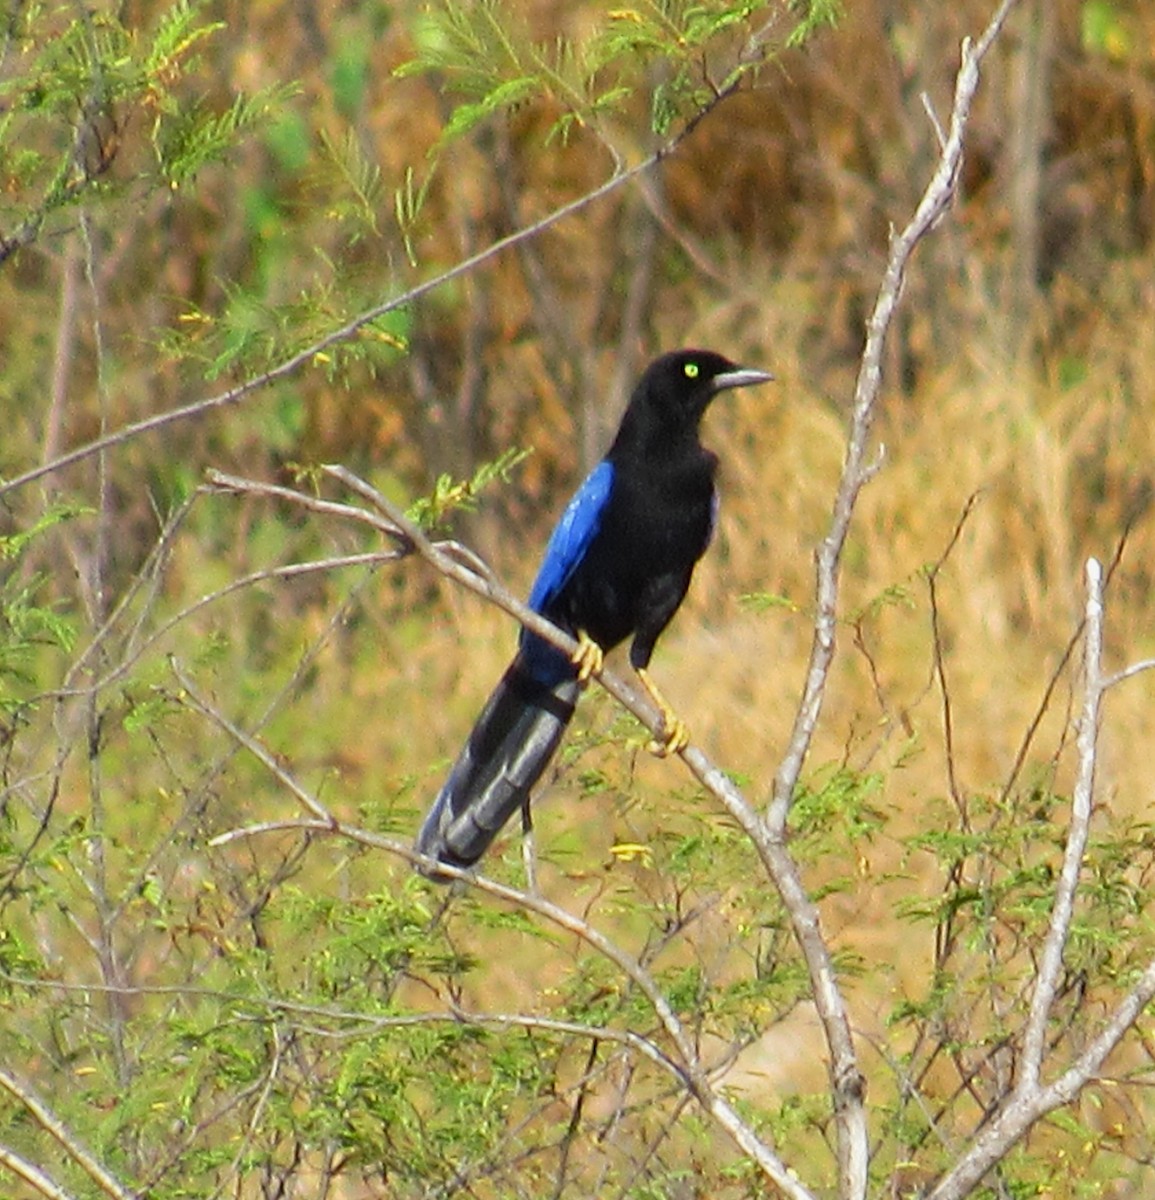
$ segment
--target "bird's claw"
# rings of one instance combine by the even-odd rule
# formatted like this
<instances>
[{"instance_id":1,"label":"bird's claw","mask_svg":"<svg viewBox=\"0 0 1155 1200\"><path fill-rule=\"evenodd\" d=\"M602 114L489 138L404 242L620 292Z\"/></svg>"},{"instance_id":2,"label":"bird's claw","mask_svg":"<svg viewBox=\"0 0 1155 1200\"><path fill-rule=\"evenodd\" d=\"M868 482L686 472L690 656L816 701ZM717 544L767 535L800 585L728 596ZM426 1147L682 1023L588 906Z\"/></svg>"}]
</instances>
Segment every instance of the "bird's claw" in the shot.
<instances>
[{"instance_id":1,"label":"bird's claw","mask_svg":"<svg viewBox=\"0 0 1155 1200\"><path fill-rule=\"evenodd\" d=\"M654 683L645 669L637 668L637 675L650 698L658 709L661 718L658 735L647 744L647 751L659 757L666 757L679 754L689 745L690 737L688 726L675 714L673 709Z\"/></svg>"},{"instance_id":2,"label":"bird's claw","mask_svg":"<svg viewBox=\"0 0 1155 1200\"><path fill-rule=\"evenodd\" d=\"M690 737L688 726L669 709L662 711L662 722L659 737L652 738L647 745L647 751L660 758L680 754L689 745Z\"/></svg>"},{"instance_id":3,"label":"bird's claw","mask_svg":"<svg viewBox=\"0 0 1155 1200\"><path fill-rule=\"evenodd\" d=\"M600 673L604 663L604 653L601 647L585 632L581 631L578 636L578 645L571 657L571 661L578 669L578 681L585 684L591 677Z\"/></svg>"}]
</instances>

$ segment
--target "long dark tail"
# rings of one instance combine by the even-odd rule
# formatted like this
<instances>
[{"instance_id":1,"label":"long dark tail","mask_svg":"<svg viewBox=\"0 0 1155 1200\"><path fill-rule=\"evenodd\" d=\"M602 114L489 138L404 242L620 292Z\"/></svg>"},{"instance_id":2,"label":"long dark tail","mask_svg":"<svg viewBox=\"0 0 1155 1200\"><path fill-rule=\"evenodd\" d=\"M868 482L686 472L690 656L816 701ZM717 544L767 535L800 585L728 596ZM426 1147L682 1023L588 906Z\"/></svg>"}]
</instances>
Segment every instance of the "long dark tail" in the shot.
<instances>
[{"instance_id":1,"label":"long dark tail","mask_svg":"<svg viewBox=\"0 0 1155 1200\"><path fill-rule=\"evenodd\" d=\"M581 685L571 675L549 684L535 679L519 653L496 686L422 826L415 845L417 851L446 864L464 868L477 862L510 817L528 802L531 791L552 758L573 715ZM432 878L439 878L434 871L425 871Z\"/></svg>"}]
</instances>

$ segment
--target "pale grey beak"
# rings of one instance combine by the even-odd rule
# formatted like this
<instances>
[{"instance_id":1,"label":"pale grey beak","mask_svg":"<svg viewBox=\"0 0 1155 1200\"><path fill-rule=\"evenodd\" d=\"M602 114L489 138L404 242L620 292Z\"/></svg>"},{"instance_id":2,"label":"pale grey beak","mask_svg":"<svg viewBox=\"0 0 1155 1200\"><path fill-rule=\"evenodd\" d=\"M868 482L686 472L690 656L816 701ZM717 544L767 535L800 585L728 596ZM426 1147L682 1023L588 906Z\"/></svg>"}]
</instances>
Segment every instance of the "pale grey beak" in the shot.
<instances>
[{"instance_id":1,"label":"pale grey beak","mask_svg":"<svg viewBox=\"0 0 1155 1200\"><path fill-rule=\"evenodd\" d=\"M737 368L731 371L724 372L715 376L712 381L713 389L715 393L725 390L743 386L748 386L773 381L775 376L767 371L751 368Z\"/></svg>"}]
</instances>

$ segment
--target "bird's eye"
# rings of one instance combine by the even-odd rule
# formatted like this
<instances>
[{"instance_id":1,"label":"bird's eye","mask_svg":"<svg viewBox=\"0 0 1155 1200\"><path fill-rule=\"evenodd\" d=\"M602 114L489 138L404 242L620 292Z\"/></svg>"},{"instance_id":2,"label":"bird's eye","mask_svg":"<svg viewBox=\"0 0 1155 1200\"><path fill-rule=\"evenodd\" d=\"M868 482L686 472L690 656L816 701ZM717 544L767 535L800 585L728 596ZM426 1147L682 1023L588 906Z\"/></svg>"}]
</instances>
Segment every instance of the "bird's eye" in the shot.
<instances>
[{"instance_id":1,"label":"bird's eye","mask_svg":"<svg viewBox=\"0 0 1155 1200\"><path fill-rule=\"evenodd\" d=\"M694 379L698 377L699 373L699 367L697 363L693 362L689 362L684 365L684 372L687 378Z\"/></svg>"}]
</instances>

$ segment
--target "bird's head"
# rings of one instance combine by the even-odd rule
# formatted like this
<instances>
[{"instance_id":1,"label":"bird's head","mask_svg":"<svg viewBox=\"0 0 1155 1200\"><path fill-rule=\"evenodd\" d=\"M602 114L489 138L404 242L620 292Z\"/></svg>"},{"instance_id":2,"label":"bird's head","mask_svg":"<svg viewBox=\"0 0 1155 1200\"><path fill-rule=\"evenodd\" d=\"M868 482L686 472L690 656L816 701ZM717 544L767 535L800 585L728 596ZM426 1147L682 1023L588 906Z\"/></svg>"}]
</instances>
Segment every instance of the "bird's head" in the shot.
<instances>
[{"instance_id":1,"label":"bird's head","mask_svg":"<svg viewBox=\"0 0 1155 1200\"><path fill-rule=\"evenodd\" d=\"M677 428L696 431L699 419L715 395L724 390L771 381L774 375L763 370L741 367L717 352L698 349L685 349L664 354L653 361L644 372L632 395L629 408L634 420L627 420L622 429L638 420L645 427L656 421L670 432Z\"/></svg>"}]
</instances>

